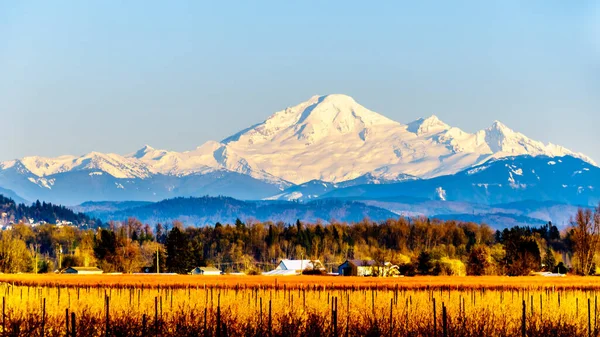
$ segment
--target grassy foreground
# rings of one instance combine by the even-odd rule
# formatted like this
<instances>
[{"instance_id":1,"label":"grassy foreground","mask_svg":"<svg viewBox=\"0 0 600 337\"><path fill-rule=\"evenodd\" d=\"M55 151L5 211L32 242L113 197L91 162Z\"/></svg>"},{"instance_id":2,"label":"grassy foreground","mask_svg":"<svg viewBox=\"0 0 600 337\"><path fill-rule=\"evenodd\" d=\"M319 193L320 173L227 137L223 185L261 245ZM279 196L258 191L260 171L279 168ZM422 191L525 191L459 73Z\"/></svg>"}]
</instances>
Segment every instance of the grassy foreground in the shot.
<instances>
[{"instance_id":1,"label":"grassy foreground","mask_svg":"<svg viewBox=\"0 0 600 337\"><path fill-rule=\"evenodd\" d=\"M202 276L114 275L83 276L64 275L0 275L0 293L3 303L1 336L310 336L597 336L600 332L597 294L600 290L600 278L569 277L559 278L529 277L459 277L359 278L301 276L297 277L231 276L206 277Z\"/></svg>"}]
</instances>

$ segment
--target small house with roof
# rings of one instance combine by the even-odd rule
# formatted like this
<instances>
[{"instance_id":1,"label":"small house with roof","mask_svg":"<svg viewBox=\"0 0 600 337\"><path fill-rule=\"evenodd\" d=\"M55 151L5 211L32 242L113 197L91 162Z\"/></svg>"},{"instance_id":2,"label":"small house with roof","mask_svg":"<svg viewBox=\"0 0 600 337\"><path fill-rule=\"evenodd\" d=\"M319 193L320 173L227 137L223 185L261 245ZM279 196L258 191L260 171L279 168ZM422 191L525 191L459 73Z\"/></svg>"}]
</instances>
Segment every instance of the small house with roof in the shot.
<instances>
[{"instance_id":1,"label":"small house with roof","mask_svg":"<svg viewBox=\"0 0 600 337\"><path fill-rule=\"evenodd\" d=\"M88 275L92 275L103 274L102 270L96 267L70 267L65 269L62 273L65 274L69 274Z\"/></svg>"},{"instance_id":2,"label":"small house with roof","mask_svg":"<svg viewBox=\"0 0 600 337\"><path fill-rule=\"evenodd\" d=\"M218 269L213 267L196 267L189 273L192 275L201 275L210 276L221 275L222 271Z\"/></svg>"},{"instance_id":3,"label":"small house with roof","mask_svg":"<svg viewBox=\"0 0 600 337\"><path fill-rule=\"evenodd\" d=\"M400 275L398 266L393 264L389 262L379 263L373 260L362 260L356 259L352 260L347 260L337 268L340 276L378 276L383 277L396 276Z\"/></svg>"},{"instance_id":4,"label":"small house with roof","mask_svg":"<svg viewBox=\"0 0 600 337\"><path fill-rule=\"evenodd\" d=\"M352 260L347 260L342 264L338 267L339 275L342 276L372 276L374 273L374 269L377 269L375 260L366 260L354 259Z\"/></svg>"}]
</instances>

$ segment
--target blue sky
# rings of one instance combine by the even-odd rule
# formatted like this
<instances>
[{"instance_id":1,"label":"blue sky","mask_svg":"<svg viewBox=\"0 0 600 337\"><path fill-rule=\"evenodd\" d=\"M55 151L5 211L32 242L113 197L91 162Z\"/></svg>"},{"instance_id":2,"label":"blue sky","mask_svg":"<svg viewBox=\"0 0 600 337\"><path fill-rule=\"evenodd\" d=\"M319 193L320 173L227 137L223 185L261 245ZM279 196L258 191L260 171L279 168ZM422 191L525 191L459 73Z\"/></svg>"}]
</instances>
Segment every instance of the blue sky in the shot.
<instances>
[{"instance_id":1,"label":"blue sky","mask_svg":"<svg viewBox=\"0 0 600 337\"><path fill-rule=\"evenodd\" d=\"M587 154L600 162L600 5L595 1L458 1L423 2L309 1L210 2L194 1L0 1L0 142L0 161L30 155L83 154L92 151L129 153L146 144L170 150L190 150L208 140L219 140L260 121L272 113L305 100L316 94L341 93L350 95L366 107L403 123L434 114L449 124L470 132L489 126L496 119L534 139L556 143Z\"/></svg>"}]
</instances>

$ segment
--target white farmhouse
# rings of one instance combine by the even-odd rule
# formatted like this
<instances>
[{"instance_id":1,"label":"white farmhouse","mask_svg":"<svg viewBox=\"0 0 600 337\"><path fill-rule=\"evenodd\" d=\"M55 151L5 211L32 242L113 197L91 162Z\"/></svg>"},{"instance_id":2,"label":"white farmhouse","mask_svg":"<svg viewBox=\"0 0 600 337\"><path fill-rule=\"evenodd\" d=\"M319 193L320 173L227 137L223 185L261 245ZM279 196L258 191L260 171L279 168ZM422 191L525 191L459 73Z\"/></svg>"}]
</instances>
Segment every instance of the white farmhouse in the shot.
<instances>
[{"instance_id":1,"label":"white farmhouse","mask_svg":"<svg viewBox=\"0 0 600 337\"><path fill-rule=\"evenodd\" d=\"M268 272L263 273L263 275L271 276L275 276L296 275L301 274L305 270L325 270L323 264L318 260L292 260L282 259L275 270Z\"/></svg>"}]
</instances>

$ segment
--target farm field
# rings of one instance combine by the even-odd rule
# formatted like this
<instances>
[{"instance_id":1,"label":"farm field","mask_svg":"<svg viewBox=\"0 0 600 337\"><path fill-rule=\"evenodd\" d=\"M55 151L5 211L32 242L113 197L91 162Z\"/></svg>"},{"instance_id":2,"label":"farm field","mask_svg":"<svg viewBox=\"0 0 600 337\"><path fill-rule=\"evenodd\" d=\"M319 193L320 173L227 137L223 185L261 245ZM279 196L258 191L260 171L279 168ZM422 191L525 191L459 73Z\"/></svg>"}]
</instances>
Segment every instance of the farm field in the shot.
<instances>
[{"instance_id":1,"label":"farm field","mask_svg":"<svg viewBox=\"0 0 600 337\"><path fill-rule=\"evenodd\" d=\"M578 276L556 277L525 276L521 277L497 276L466 276L462 277L442 276L423 276L388 278L366 277L310 276L284 276L280 277L266 276L242 276L232 275L210 276L173 275L165 274L77 275L55 274L0 274L0 282L5 282L17 285L78 287L82 286L93 287L106 287L183 288L201 286L217 288L227 288L236 287L249 288L258 287L271 289L284 287L301 288L317 286L328 288L385 288L394 287L414 289L430 288L435 289L455 289L459 288L472 289L547 289L554 288L561 289L600 290L600 277L582 277Z\"/></svg>"},{"instance_id":2,"label":"farm field","mask_svg":"<svg viewBox=\"0 0 600 337\"><path fill-rule=\"evenodd\" d=\"M599 331L597 294L600 290L600 278L584 277L547 278L541 277L465 277L354 278L305 276L277 277L250 276L104 275L87 276L22 274L18 275L0 275L0 293L3 303L2 336L597 336Z\"/></svg>"}]
</instances>

